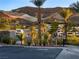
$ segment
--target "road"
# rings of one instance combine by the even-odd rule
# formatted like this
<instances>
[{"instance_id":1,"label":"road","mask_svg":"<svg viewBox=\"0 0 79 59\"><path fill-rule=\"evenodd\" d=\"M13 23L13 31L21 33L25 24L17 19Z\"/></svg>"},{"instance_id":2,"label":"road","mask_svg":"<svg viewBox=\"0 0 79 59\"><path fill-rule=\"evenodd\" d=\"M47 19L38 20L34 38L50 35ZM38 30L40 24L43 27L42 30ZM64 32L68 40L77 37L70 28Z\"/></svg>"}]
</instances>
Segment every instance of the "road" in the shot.
<instances>
[{"instance_id":1,"label":"road","mask_svg":"<svg viewBox=\"0 0 79 59\"><path fill-rule=\"evenodd\" d=\"M79 48L77 47L33 47L19 46L0 46L0 59L79 59L79 54L78 56L79 52Z\"/></svg>"}]
</instances>

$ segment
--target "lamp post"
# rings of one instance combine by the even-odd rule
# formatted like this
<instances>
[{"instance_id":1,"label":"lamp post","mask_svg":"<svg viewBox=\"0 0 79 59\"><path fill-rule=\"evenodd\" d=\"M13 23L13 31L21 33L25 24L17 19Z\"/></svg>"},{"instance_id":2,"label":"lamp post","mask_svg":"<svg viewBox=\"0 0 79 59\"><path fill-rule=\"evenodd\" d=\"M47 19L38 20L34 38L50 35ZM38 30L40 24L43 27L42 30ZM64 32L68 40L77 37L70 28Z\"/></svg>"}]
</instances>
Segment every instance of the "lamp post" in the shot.
<instances>
[{"instance_id":1,"label":"lamp post","mask_svg":"<svg viewBox=\"0 0 79 59\"><path fill-rule=\"evenodd\" d=\"M38 8L38 16L37 14L38 22L38 33L39 43L41 46L41 7L46 0L32 0L33 4L37 6Z\"/></svg>"}]
</instances>

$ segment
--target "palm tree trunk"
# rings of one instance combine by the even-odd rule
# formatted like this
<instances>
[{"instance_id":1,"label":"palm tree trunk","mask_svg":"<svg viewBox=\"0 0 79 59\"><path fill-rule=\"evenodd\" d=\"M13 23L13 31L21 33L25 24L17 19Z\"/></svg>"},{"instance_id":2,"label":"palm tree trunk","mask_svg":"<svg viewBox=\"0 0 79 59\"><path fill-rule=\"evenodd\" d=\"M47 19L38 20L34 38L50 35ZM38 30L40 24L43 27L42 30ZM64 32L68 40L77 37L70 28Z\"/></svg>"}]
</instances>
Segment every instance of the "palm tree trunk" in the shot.
<instances>
[{"instance_id":1,"label":"palm tree trunk","mask_svg":"<svg viewBox=\"0 0 79 59\"><path fill-rule=\"evenodd\" d=\"M21 46L22 44L22 39L21 41Z\"/></svg>"},{"instance_id":2,"label":"palm tree trunk","mask_svg":"<svg viewBox=\"0 0 79 59\"><path fill-rule=\"evenodd\" d=\"M38 10L38 17L37 15L38 19L38 40L39 38L38 42L39 40L39 45L41 45L41 9L39 5Z\"/></svg>"},{"instance_id":3,"label":"palm tree trunk","mask_svg":"<svg viewBox=\"0 0 79 59\"><path fill-rule=\"evenodd\" d=\"M63 39L63 47L66 43L67 39L67 23L65 21L65 39Z\"/></svg>"}]
</instances>

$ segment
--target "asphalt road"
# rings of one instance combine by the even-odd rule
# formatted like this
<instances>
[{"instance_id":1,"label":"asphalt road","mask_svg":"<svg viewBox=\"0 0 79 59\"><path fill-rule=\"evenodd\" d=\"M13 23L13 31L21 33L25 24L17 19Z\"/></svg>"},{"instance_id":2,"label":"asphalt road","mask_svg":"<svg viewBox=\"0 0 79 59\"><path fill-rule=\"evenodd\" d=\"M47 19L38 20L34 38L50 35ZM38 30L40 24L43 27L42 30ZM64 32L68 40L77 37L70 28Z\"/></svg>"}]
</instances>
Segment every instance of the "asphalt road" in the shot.
<instances>
[{"instance_id":1,"label":"asphalt road","mask_svg":"<svg viewBox=\"0 0 79 59\"><path fill-rule=\"evenodd\" d=\"M26 47L10 46L1 46L0 49L0 59L56 59L57 57L63 49L61 48L43 48L45 47L40 48Z\"/></svg>"},{"instance_id":2,"label":"asphalt road","mask_svg":"<svg viewBox=\"0 0 79 59\"><path fill-rule=\"evenodd\" d=\"M79 59L79 47L77 46L73 46L59 47L35 47L29 46L31 47L27 46L0 46L0 59Z\"/></svg>"}]
</instances>

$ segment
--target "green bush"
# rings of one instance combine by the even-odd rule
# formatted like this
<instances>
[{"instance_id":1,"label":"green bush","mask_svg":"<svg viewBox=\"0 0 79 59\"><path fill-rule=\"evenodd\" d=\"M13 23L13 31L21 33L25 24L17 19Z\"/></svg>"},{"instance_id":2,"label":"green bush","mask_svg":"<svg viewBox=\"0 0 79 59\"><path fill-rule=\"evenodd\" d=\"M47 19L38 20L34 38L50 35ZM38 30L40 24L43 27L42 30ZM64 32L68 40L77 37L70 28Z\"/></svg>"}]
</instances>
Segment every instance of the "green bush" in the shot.
<instances>
[{"instance_id":1,"label":"green bush","mask_svg":"<svg viewBox=\"0 0 79 59\"><path fill-rule=\"evenodd\" d=\"M16 40L12 38L8 37L6 37L2 39L2 43L9 44L16 44Z\"/></svg>"},{"instance_id":2,"label":"green bush","mask_svg":"<svg viewBox=\"0 0 79 59\"><path fill-rule=\"evenodd\" d=\"M10 40L7 36L7 38L3 38L2 43L9 44L10 44Z\"/></svg>"},{"instance_id":3,"label":"green bush","mask_svg":"<svg viewBox=\"0 0 79 59\"><path fill-rule=\"evenodd\" d=\"M70 45L79 45L79 41L74 40L76 39L72 40L67 39L67 44Z\"/></svg>"},{"instance_id":4,"label":"green bush","mask_svg":"<svg viewBox=\"0 0 79 59\"><path fill-rule=\"evenodd\" d=\"M63 44L63 40L61 39L57 39L57 45L62 45ZM56 39L54 40L52 40L52 45L56 45Z\"/></svg>"},{"instance_id":5,"label":"green bush","mask_svg":"<svg viewBox=\"0 0 79 59\"><path fill-rule=\"evenodd\" d=\"M57 42L58 45L62 45L63 44L63 40L62 39L58 39Z\"/></svg>"}]
</instances>

